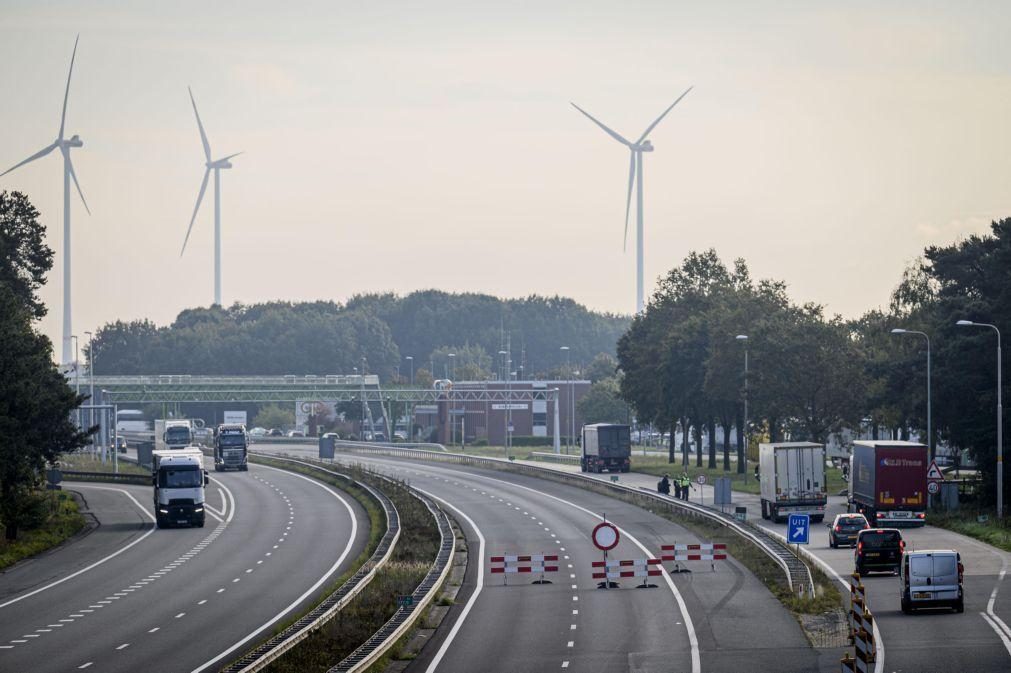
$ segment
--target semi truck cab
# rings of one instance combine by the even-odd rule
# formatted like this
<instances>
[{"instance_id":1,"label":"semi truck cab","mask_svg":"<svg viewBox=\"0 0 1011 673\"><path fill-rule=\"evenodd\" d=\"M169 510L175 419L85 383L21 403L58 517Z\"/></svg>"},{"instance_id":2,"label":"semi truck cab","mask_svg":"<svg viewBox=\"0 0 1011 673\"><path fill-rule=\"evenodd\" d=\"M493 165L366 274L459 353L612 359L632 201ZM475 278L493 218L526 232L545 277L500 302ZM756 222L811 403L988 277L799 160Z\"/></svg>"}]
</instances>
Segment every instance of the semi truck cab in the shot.
<instances>
[{"instance_id":1,"label":"semi truck cab","mask_svg":"<svg viewBox=\"0 0 1011 673\"><path fill-rule=\"evenodd\" d=\"M154 507L157 526L161 528L186 524L203 528L205 521L205 488L210 479L203 467L203 453L198 447L188 447L182 450L154 451L153 456L152 482L154 489Z\"/></svg>"}]
</instances>

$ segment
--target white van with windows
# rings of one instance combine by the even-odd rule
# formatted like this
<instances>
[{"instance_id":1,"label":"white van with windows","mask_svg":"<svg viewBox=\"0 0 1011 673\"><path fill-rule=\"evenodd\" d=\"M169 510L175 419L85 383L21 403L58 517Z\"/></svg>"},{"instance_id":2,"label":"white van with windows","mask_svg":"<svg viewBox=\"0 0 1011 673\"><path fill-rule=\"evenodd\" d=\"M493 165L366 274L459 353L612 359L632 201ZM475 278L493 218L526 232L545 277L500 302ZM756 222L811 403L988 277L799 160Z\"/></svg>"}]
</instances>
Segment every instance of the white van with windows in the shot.
<instances>
[{"instance_id":1,"label":"white van with windows","mask_svg":"<svg viewBox=\"0 0 1011 673\"><path fill-rule=\"evenodd\" d=\"M964 612L963 577L964 568L959 553L953 550L919 550L903 552L900 568L900 598L902 611L907 614L922 608L950 608L959 613Z\"/></svg>"}]
</instances>

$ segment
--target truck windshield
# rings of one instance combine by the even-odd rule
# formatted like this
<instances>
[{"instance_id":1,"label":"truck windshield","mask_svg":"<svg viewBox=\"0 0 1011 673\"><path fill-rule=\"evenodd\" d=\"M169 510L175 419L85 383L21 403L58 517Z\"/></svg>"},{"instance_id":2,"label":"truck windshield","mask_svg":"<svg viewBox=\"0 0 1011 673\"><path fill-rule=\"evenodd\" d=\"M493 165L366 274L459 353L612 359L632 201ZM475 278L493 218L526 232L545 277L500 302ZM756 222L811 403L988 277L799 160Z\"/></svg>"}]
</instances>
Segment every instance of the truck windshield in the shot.
<instances>
[{"instance_id":1,"label":"truck windshield","mask_svg":"<svg viewBox=\"0 0 1011 673\"><path fill-rule=\"evenodd\" d=\"M220 435L218 439L219 445L223 447L243 447L246 443L245 437L239 433L234 435Z\"/></svg>"},{"instance_id":2,"label":"truck windshield","mask_svg":"<svg viewBox=\"0 0 1011 673\"><path fill-rule=\"evenodd\" d=\"M202 470L194 466L182 466L178 467L163 467L159 472L159 486L163 488L195 488L201 486L203 482Z\"/></svg>"},{"instance_id":3,"label":"truck windshield","mask_svg":"<svg viewBox=\"0 0 1011 673\"><path fill-rule=\"evenodd\" d=\"M165 441L172 444L183 443L189 443L190 439L190 431L185 428L171 428L165 431Z\"/></svg>"}]
</instances>

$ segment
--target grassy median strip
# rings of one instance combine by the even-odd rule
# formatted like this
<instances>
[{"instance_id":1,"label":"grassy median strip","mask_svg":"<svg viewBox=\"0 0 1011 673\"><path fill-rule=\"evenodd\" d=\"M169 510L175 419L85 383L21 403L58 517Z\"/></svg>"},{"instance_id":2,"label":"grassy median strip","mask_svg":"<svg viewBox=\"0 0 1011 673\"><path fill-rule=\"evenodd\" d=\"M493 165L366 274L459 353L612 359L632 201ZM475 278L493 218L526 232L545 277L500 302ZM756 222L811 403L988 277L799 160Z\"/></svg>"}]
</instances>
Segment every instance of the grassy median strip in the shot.
<instances>
[{"instance_id":1,"label":"grassy median strip","mask_svg":"<svg viewBox=\"0 0 1011 673\"><path fill-rule=\"evenodd\" d=\"M974 512L936 513L930 512L926 521L931 525L947 529L962 534L1011 553L1011 523L1006 519L1002 521L987 516L983 521L979 520L978 514Z\"/></svg>"},{"instance_id":2,"label":"grassy median strip","mask_svg":"<svg viewBox=\"0 0 1011 673\"><path fill-rule=\"evenodd\" d=\"M96 456L86 452L77 452L68 454L62 454L59 460L59 466L60 470L103 473L113 473L117 470L113 459L110 455L104 463ZM118 463L118 474L133 474L151 476L151 470L119 458Z\"/></svg>"},{"instance_id":3,"label":"grassy median strip","mask_svg":"<svg viewBox=\"0 0 1011 673\"><path fill-rule=\"evenodd\" d=\"M425 577L439 551L441 539L438 527L427 507L410 493L406 485L381 479L357 466L336 468L356 480L366 483L388 495L400 514L401 534L390 561L378 571L372 582L329 622L265 669L275 673L296 673L327 670L345 658L373 635L397 610L397 596L410 595ZM255 461L305 473L318 479L326 476L310 468L257 457ZM379 530L377 541L386 527L383 523L373 524L373 531ZM348 483L332 477L334 485L346 490ZM333 465L319 465L327 469L334 469Z\"/></svg>"},{"instance_id":4,"label":"grassy median strip","mask_svg":"<svg viewBox=\"0 0 1011 673\"><path fill-rule=\"evenodd\" d=\"M5 569L24 559L38 554L62 543L82 529L85 524L85 519L79 511L77 503L69 493L58 491L47 491L33 494L31 506L32 510L30 520L23 527L17 540L12 542L0 541L0 570Z\"/></svg>"}]
</instances>

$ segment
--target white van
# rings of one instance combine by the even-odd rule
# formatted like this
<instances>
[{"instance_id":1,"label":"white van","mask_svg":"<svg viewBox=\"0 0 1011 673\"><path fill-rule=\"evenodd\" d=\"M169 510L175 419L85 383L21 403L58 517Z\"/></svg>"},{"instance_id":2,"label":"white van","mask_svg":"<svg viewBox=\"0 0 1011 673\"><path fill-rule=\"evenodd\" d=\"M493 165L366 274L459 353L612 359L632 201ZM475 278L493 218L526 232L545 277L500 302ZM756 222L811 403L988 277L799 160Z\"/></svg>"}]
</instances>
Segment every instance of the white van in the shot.
<instances>
[{"instance_id":1,"label":"white van","mask_svg":"<svg viewBox=\"0 0 1011 673\"><path fill-rule=\"evenodd\" d=\"M963 566L958 552L953 550L920 550L903 552L900 568L900 600L903 613L909 614L918 609L927 608L948 607L959 613L964 612L963 580Z\"/></svg>"}]
</instances>

